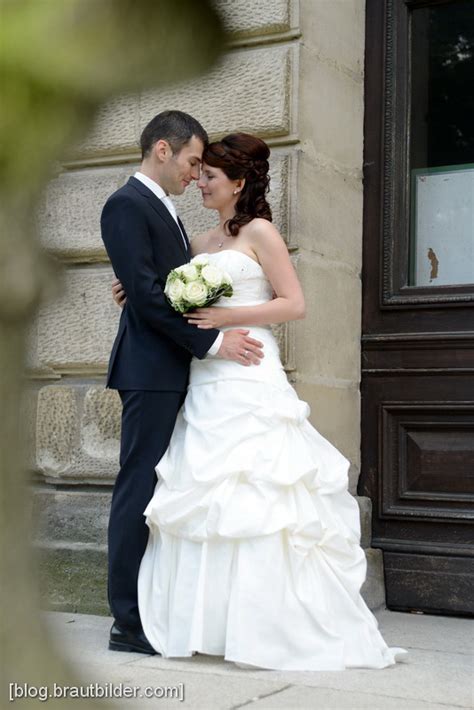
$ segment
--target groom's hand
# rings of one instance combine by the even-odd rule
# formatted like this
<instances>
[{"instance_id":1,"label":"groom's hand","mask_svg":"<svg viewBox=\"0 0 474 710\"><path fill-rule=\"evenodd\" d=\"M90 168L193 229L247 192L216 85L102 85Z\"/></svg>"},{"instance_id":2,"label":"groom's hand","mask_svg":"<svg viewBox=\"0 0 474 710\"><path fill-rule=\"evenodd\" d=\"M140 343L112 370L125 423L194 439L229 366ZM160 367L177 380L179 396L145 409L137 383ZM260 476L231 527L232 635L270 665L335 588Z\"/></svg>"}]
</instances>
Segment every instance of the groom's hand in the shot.
<instances>
[{"instance_id":1,"label":"groom's hand","mask_svg":"<svg viewBox=\"0 0 474 710\"><path fill-rule=\"evenodd\" d=\"M217 357L238 362L243 365L248 366L253 365L259 365L261 360L264 356L263 351L263 343L248 336L249 330L238 329L225 332L221 345L217 353Z\"/></svg>"}]
</instances>

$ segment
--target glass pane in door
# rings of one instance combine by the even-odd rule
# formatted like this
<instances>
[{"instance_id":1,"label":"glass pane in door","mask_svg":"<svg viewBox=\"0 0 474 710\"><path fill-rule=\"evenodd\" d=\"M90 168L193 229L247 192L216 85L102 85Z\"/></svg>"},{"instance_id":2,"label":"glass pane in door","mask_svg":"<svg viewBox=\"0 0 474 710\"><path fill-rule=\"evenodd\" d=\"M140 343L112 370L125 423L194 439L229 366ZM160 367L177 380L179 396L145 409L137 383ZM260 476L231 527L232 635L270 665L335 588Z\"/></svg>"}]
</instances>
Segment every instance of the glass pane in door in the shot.
<instances>
[{"instance_id":1,"label":"glass pane in door","mask_svg":"<svg viewBox=\"0 0 474 710\"><path fill-rule=\"evenodd\" d=\"M470 0L459 1L414 9L411 15L410 56L411 68L410 131L410 238L409 285L426 287L468 284L474 284L474 2Z\"/></svg>"}]
</instances>

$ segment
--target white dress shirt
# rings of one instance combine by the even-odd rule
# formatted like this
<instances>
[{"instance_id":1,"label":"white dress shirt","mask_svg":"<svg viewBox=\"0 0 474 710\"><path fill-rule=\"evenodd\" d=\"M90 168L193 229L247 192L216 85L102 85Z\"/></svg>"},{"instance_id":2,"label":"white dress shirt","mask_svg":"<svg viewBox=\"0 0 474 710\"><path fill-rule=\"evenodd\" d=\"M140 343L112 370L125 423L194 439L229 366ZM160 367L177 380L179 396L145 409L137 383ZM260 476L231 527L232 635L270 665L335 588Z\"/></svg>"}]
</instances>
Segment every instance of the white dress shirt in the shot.
<instances>
[{"instance_id":1,"label":"white dress shirt","mask_svg":"<svg viewBox=\"0 0 474 710\"><path fill-rule=\"evenodd\" d=\"M185 238L179 225L175 206L170 196L166 194L162 187L152 179L137 170L134 176L137 179L150 189L162 202L167 208L169 212L178 226L185 247L186 253L188 250L188 246Z\"/></svg>"},{"instance_id":2,"label":"white dress shirt","mask_svg":"<svg viewBox=\"0 0 474 710\"><path fill-rule=\"evenodd\" d=\"M175 206L170 196L166 194L162 187L156 182L141 172L137 171L133 176L137 179L152 191L156 196L167 208L169 212L177 224L183 240L187 252L188 247L184 236L179 225ZM207 355L213 356L217 354L223 339L224 335L221 331L214 342L208 350Z\"/></svg>"}]
</instances>

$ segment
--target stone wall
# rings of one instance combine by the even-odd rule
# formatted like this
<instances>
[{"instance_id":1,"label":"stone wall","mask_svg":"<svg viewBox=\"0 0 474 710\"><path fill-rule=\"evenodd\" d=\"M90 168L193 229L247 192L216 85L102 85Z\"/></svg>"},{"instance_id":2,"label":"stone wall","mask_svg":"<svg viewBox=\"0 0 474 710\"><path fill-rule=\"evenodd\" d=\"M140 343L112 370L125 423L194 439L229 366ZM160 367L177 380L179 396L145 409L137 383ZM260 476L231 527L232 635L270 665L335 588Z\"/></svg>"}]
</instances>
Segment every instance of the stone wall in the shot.
<instances>
[{"instance_id":1,"label":"stone wall","mask_svg":"<svg viewBox=\"0 0 474 710\"><path fill-rule=\"evenodd\" d=\"M308 316L305 321L277 328L285 365L299 392L312 406L312 421L352 462L351 485L354 492L359 469L359 382L362 119L363 91L364 2L360 0L258 0L249 12L248 0L218 0L232 38L227 53L213 71L201 79L163 90L117 97L103 108L91 133L49 184L38 219L43 245L65 266L60 297L42 307L32 331L28 367L31 380L25 411L32 424L31 467L35 475L34 514L45 596L52 608L107 612L105 585L106 563L106 529L111 487L118 468L120 405L117 393L103 389L108 359L120 312L109 296L112 273L100 238L99 219L104 200L134 172L139 162L138 141L141 129L160 109L177 108L194 114L215 138L233 130L243 130L263 136L271 146L271 200L275 221L287 241L305 289ZM198 188L194 186L175 202L190 236L212 225L213 214L201 208ZM371 574L366 590L372 607L382 603L378 552L368 550ZM370 501L360 500L366 548L370 543Z\"/></svg>"},{"instance_id":2,"label":"stone wall","mask_svg":"<svg viewBox=\"0 0 474 710\"><path fill-rule=\"evenodd\" d=\"M300 143L297 194L298 207L296 228L299 250L299 268L308 302L308 316L302 325L298 324L296 345L298 392L313 404L313 421L322 434L332 441L352 462L351 488L354 493L360 468L360 413L359 390L360 368L362 209L363 93L363 74L365 6L364 0L319 0L315 2L301 2L301 24L303 32L300 48L300 72L298 110Z\"/></svg>"}]
</instances>

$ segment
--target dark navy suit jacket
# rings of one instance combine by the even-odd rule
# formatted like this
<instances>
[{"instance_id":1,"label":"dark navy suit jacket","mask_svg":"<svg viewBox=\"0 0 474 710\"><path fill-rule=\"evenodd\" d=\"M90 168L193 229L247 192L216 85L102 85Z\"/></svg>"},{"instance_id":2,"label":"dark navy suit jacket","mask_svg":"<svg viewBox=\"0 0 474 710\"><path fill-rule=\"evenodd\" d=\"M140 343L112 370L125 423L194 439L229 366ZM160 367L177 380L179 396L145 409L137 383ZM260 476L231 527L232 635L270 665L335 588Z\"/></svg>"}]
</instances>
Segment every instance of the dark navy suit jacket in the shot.
<instances>
[{"instance_id":1,"label":"dark navy suit jacket","mask_svg":"<svg viewBox=\"0 0 474 710\"><path fill-rule=\"evenodd\" d=\"M185 247L178 226L166 207L151 190L132 176L128 182L108 199L103 209L101 220L102 237L115 273L122 283L127 296L127 301L121 315L119 327L110 358L107 380L107 386L114 389L127 390L184 391L187 386L191 356L203 358L218 335L218 330L199 330L171 308L164 294L166 278L170 270L188 261L190 257L189 246Z\"/></svg>"}]
</instances>

